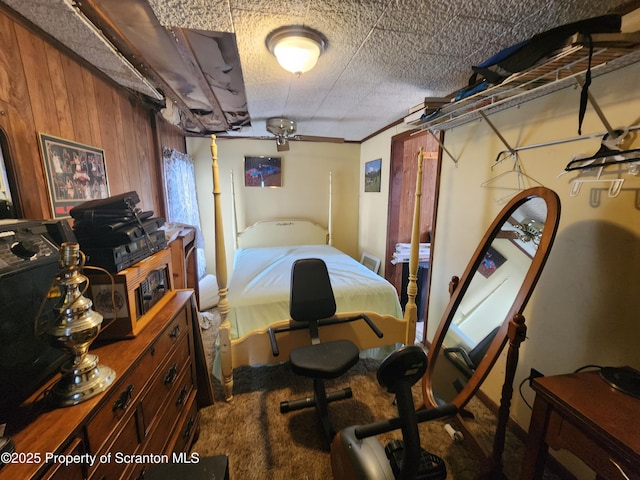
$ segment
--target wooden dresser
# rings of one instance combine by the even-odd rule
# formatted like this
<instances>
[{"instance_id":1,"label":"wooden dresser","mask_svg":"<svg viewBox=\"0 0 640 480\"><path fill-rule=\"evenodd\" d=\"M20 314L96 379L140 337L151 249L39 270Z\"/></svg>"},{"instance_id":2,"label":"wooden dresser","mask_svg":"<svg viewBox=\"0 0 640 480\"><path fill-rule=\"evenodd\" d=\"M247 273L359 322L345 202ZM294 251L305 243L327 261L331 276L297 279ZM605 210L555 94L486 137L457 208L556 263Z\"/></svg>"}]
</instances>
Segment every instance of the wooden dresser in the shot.
<instances>
[{"instance_id":1,"label":"wooden dresser","mask_svg":"<svg viewBox=\"0 0 640 480\"><path fill-rule=\"evenodd\" d=\"M196 346L200 339L192 290L174 290L165 294L171 296L164 307L134 339L119 341L92 348L92 352L99 356L100 363L113 369L117 375L115 382L108 390L78 405L60 408L48 405L46 393L52 384L46 386L25 402L15 416L15 420L7 425L7 434L14 440L16 452L13 461L0 469L0 480L19 479L109 480L122 478L141 479L151 464L162 462L186 462L190 456L186 453L174 456L174 452L188 452L199 431L198 400L209 396L198 395L199 358ZM55 455L72 455L65 467Z\"/></svg>"}]
</instances>

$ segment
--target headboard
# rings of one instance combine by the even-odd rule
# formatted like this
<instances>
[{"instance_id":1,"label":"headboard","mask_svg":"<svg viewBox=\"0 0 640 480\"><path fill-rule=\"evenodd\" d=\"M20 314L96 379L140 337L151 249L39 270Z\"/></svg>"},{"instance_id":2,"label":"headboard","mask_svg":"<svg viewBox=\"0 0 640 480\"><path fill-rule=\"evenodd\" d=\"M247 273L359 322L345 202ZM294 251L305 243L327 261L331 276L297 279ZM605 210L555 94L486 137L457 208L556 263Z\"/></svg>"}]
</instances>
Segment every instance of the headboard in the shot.
<instances>
[{"instance_id":1,"label":"headboard","mask_svg":"<svg viewBox=\"0 0 640 480\"><path fill-rule=\"evenodd\" d=\"M261 221L257 222L240 233L237 238L238 248L272 247L277 246L300 245L310 245L327 244L329 239L329 231L325 228L315 223L308 220L292 219L282 219L284 220Z\"/></svg>"}]
</instances>

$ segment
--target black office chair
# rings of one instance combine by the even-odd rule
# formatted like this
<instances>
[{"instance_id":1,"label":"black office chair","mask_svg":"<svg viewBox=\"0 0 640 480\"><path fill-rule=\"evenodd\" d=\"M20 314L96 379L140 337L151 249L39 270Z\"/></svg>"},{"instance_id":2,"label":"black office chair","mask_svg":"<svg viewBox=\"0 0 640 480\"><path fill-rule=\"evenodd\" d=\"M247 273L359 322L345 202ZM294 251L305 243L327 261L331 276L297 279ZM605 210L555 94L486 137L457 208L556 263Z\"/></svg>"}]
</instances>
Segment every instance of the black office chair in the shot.
<instances>
[{"instance_id":1,"label":"black office chair","mask_svg":"<svg viewBox=\"0 0 640 480\"><path fill-rule=\"evenodd\" d=\"M484 357L501 326L496 327L488 334L471 350L467 352L463 347L450 347L444 349L444 355L457 369L465 375L466 379L470 378L473 374Z\"/></svg>"},{"instance_id":2,"label":"black office chair","mask_svg":"<svg viewBox=\"0 0 640 480\"><path fill-rule=\"evenodd\" d=\"M328 417L328 403L352 397L352 391L350 387L327 394L324 381L341 376L357 363L359 356L359 349L353 342L343 339L320 343L318 327L362 319L366 321L379 338L382 338L382 333L365 314L339 319L335 318L336 304L326 264L320 259L310 258L296 260L292 267L291 281L290 308L291 323L288 327L268 328L274 356L278 356L279 352L275 335L282 332L309 328L312 344L294 349L290 352L289 359L292 371L299 375L313 379L314 396L291 401L281 402L280 411L284 413L311 407L315 407L321 420L323 429L330 443L335 433Z\"/></svg>"}]
</instances>

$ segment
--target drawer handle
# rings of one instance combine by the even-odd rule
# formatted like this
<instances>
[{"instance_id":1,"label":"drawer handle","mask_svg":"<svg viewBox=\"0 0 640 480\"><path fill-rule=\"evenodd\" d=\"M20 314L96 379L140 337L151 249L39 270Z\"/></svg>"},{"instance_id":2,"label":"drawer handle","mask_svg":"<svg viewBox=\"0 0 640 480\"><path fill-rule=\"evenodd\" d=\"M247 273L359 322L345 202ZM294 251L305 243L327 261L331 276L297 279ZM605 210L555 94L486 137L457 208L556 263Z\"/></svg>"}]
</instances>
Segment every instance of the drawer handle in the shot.
<instances>
[{"instance_id":1,"label":"drawer handle","mask_svg":"<svg viewBox=\"0 0 640 480\"><path fill-rule=\"evenodd\" d=\"M133 385L130 384L120 395L120 397L115 401L113 405L112 410L114 412L119 409L124 410L127 408L131 401L132 397Z\"/></svg>"},{"instance_id":2,"label":"drawer handle","mask_svg":"<svg viewBox=\"0 0 640 480\"><path fill-rule=\"evenodd\" d=\"M164 384L166 385L172 383L175 379L177 375L177 363L174 363L169 369L165 375L164 380Z\"/></svg>"},{"instance_id":3,"label":"drawer handle","mask_svg":"<svg viewBox=\"0 0 640 480\"><path fill-rule=\"evenodd\" d=\"M191 435L191 433L195 423L195 418L193 415L189 420L187 424L184 432L183 437L186 441Z\"/></svg>"},{"instance_id":4,"label":"drawer handle","mask_svg":"<svg viewBox=\"0 0 640 480\"><path fill-rule=\"evenodd\" d=\"M180 334L180 329L179 325L176 325L169 334L170 337L174 339L178 337Z\"/></svg>"},{"instance_id":5,"label":"drawer handle","mask_svg":"<svg viewBox=\"0 0 640 480\"><path fill-rule=\"evenodd\" d=\"M188 392L188 389L186 384L181 390L178 398L176 402L176 406L180 406L183 404Z\"/></svg>"},{"instance_id":6,"label":"drawer handle","mask_svg":"<svg viewBox=\"0 0 640 480\"><path fill-rule=\"evenodd\" d=\"M138 475L135 480L143 480L146 476L146 467L143 467L143 468Z\"/></svg>"}]
</instances>

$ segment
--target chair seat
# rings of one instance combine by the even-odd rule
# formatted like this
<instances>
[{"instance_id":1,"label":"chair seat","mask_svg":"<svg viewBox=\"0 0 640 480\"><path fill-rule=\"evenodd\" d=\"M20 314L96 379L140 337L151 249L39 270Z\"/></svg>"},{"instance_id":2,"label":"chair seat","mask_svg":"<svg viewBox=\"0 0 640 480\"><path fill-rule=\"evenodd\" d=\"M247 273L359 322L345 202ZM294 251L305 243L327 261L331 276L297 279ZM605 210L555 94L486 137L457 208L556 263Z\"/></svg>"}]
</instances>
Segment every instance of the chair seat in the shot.
<instances>
[{"instance_id":1,"label":"chair seat","mask_svg":"<svg viewBox=\"0 0 640 480\"><path fill-rule=\"evenodd\" d=\"M289 358L292 370L296 374L312 378L317 378L330 379L339 377L357 363L359 356L359 351L357 346L352 342L348 340L337 340L330 342L322 343L298 348L290 352Z\"/></svg>"}]
</instances>

